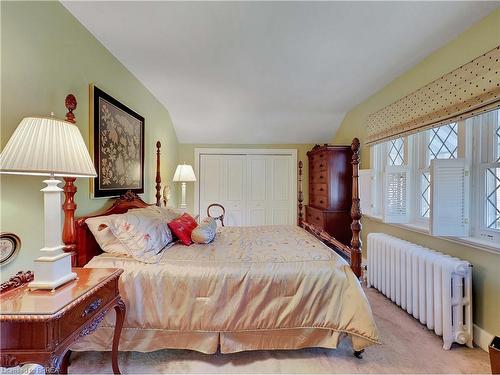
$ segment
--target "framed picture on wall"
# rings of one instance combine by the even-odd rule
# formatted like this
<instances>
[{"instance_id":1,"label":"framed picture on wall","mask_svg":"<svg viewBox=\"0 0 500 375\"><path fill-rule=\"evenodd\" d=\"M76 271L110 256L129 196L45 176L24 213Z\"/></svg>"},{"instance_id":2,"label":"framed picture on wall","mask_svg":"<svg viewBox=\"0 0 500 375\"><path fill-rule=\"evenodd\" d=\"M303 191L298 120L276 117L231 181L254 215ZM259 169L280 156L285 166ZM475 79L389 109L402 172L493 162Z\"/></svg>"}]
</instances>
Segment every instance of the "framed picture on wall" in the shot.
<instances>
[{"instance_id":1,"label":"framed picture on wall","mask_svg":"<svg viewBox=\"0 0 500 375\"><path fill-rule=\"evenodd\" d=\"M91 179L91 193L94 198L118 196L130 190L138 194L144 193L144 144L145 122L143 117L92 84L90 84L90 139L92 143L94 162L98 177Z\"/></svg>"}]
</instances>

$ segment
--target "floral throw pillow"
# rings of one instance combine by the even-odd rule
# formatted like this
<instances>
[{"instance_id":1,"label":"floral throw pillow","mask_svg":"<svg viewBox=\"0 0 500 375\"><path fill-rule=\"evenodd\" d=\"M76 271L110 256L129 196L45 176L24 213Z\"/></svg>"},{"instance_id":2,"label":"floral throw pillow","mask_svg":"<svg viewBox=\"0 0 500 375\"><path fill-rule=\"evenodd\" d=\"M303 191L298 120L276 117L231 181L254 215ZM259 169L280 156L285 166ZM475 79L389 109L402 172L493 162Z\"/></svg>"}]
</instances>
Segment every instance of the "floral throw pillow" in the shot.
<instances>
[{"instance_id":1,"label":"floral throw pillow","mask_svg":"<svg viewBox=\"0 0 500 375\"><path fill-rule=\"evenodd\" d=\"M191 235L192 231L197 227L197 223L193 217L186 213L183 214L183 215L176 219L168 223L168 225L173 233L183 244L188 246L192 244Z\"/></svg>"},{"instance_id":2,"label":"floral throw pillow","mask_svg":"<svg viewBox=\"0 0 500 375\"><path fill-rule=\"evenodd\" d=\"M213 241L216 235L217 224L214 218L208 217L203 219L201 223L192 231L191 238L194 243L203 244L207 244Z\"/></svg>"},{"instance_id":3,"label":"floral throw pillow","mask_svg":"<svg viewBox=\"0 0 500 375\"><path fill-rule=\"evenodd\" d=\"M127 250L128 254L132 256L136 259L148 263L156 263L159 259L159 253L173 244L173 239L172 234L163 216L154 210L155 209L147 208L130 210L125 214L119 216L111 221L110 229Z\"/></svg>"}]
</instances>

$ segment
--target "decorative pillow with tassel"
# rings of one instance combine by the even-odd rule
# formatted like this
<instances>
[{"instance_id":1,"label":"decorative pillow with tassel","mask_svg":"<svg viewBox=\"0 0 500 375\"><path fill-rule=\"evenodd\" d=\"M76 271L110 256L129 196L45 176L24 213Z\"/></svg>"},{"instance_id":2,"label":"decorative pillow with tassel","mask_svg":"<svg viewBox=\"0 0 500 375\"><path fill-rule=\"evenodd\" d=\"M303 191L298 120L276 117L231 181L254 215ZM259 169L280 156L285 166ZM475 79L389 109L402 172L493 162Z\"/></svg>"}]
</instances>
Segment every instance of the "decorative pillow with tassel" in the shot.
<instances>
[{"instance_id":1,"label":"decorative pillow with tassel","mask_svg":"<svg viewBox=\"0 0 500 375\"><path fill-rule=\"evenodd\" d=\"M191 239L194 243L201 244L207 244L211 242L215 239L217 228L217 224L214 218L208 217L203 219L201 223L192 231L191 235Z\"/></svg>"}]
</instances>

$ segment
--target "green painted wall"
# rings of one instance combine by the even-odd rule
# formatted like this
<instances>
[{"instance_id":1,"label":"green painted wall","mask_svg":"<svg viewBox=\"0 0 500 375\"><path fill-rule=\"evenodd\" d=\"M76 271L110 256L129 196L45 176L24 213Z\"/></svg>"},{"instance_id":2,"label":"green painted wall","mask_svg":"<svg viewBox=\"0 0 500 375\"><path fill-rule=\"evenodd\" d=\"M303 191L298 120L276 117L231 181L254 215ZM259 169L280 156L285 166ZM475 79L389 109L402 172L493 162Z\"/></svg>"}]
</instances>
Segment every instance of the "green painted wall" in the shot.
<instances>
[{"instance_id":1,"label":"green painted wall","mask_svg":"<svg viewBox=\"0 0 500 375\"><path fill-rule=\"evenodd\" d=\"M194 168L194 148L243 148L266 149L297 149L297 159L298 161L302 160L304 165L303 172L304 205L308 203L308 190L307 186L308 176L308 166L306 153L315 145L313 144L179 144L179 161L182 163L191 164ZM192 212L194 208L194 183L188 183L187 186L186 200L188 205L188 210ZM179 186L175 187L180 201L180 183L171 183Z\"/></svg>"},{"instance_id":2,"label":"green painted wall","mask_svg":"<svg viewBox=\"0 0 500 375\"><path fill-rule=\"evenodd\" d=\"M369 114L376 111L462 65L472 60L476 57L494 48L500 44L500 8L466 31L450 43L430 55L413 68L397 78L384 88L364 101L349 112L343 121L333 141L337 144L342 144L350 141L353 136L357 136L362 142L366 136L366 121ZM469 261L474 265L473 271L474 305L474 322L479 326L491 334L500 335L500 253L494 254L427 235L413 232L364 218L363 223L363 239L366 244L366 235L371 232L384 232ZM369 149L364 146L360 163L362 168L369 168Z\"/></svg>"},{"instance_id":3,"label":"green painted wall","mask_svg":"<svg viewBox=\"0 0 500 375\"><path fill-rule=\"evenodd\" d=\"M162 175L165 180L171 180L177 162L178 152L177 138L168 112L162 104L58 2L1 2L1 144L2 150L23 116L48 116L52 110L58 118L65 118L64 98L69 92L77 96L78 106L76 111L77 123L85 140L88 141L89 127L89 99L88 86L91 82L145 117L145 200L154 201L155 143L158 138L162 143ZM43 218L42 177L0 175L1 208L0 223L1 231L13 232L21 236L22 246L19 256L13 262L1 268L1 279L4 280L20 269L32 269L32 263L43 243ZM77 215L83 215L99 209L109 203L105 200L90 200L88 179L77 179ZM173 194L174 203L177 197Z\"/></svg>"}]
</instances>

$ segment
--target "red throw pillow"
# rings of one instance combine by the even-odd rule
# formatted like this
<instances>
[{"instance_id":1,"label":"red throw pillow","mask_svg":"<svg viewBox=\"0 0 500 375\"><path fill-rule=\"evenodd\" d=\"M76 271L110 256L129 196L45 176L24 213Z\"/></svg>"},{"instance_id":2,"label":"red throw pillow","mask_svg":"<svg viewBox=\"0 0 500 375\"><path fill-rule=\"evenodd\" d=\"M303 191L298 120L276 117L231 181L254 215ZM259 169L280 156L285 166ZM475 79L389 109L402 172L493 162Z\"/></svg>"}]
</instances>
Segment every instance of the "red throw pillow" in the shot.
<instances>
[{"instance_id":1,"label":"red throw pillow","mask_svg":"<svg viewBox=\"0 0 500 375\"><path fill-rule=\"evenodd\" d=\"M193 217L186 213L176 219L175 219L167 224L173 233L183 244L188 246L192 244L191 235L192 231L197 227L197 223Z\"/></svg>"}]
</instances>

